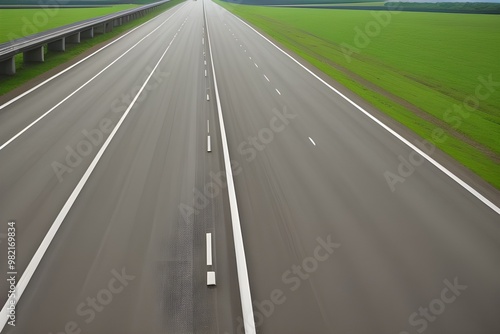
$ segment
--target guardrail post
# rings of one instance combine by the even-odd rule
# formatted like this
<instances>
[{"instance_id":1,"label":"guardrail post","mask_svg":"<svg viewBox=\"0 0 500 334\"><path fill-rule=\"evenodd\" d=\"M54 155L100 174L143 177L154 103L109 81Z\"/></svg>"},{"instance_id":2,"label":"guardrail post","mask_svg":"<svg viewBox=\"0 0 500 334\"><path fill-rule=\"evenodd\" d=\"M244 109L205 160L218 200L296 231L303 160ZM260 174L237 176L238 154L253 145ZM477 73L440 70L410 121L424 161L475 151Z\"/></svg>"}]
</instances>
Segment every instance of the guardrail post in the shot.
<instances>
[{"instance_id":1,"label":"guardrail post","mask_svg":"<svg viewBox=\"0 0 500 334\"><path fill-rule=\"evenodd\" d=\"M48 50L51 51L55 51L64 52L66 43L65 42L65 37L62 37L64 38L48 43Z\"/></svg>"},{"instance_id":2,"label":"guardrail post","mask_svg":"<svg viewBox=\"0 0 500 334\"><path fill-rule=\"evenodd\" d=\"M43 45L28 51L23 52L24 58L24 62L44 62L44 47Z\"/></svg>"},{"instance_id":3,"label":"guardrail post","mask_svg":"<svg viewBox=\"0 0 500 334\"><path fill-rule=\"evenodd\" d=\"M12 57L10 58L0 62L0 74L9 75L13 75L16 73L15 58L16 57Z\"/></svg>"},{"instance_id":4,"label":"guardrail post","mask_svg":"<svg viewBox=\"0 0 500 334\"><path fill-rule=\"evenodd\" d=\"M86 39L93 38L94 36L94 29L92 26L90 29L82 31L81 34L81 39Z\"/></svg>"}]
</instances>

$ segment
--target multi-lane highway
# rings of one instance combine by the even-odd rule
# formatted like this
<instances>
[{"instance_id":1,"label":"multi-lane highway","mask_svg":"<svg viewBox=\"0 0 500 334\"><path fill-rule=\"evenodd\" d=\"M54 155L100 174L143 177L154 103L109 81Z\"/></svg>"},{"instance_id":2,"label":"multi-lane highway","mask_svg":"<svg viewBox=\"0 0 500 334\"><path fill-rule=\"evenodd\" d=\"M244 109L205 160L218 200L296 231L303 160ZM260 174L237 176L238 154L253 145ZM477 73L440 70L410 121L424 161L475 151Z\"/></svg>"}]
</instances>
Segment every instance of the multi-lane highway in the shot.
<instances>
[{"instance_id":1,"label":"multi-lane highway","mask_svg":"<svg viewBox=\"0 0 500 334\"><path fill-rule=\"evenodd\" d=\"M420 145L416 137L332 81L316 73L217 4L206 0L184 2L136 29L51 80L0 107L0 293L2 333L243 333L243 326L250 333L456 333L495 334L500 332L500 224L499 193L446 157L430 144ZM22 294L15 311L15 327L8 324L8 302L7 231L9 221L15 221L15 269L16 295ZM216 286L207 286L207 271L215 271ZM207 256L207 232L211 234L211 256Z\"/></svg>"}]
</instances>

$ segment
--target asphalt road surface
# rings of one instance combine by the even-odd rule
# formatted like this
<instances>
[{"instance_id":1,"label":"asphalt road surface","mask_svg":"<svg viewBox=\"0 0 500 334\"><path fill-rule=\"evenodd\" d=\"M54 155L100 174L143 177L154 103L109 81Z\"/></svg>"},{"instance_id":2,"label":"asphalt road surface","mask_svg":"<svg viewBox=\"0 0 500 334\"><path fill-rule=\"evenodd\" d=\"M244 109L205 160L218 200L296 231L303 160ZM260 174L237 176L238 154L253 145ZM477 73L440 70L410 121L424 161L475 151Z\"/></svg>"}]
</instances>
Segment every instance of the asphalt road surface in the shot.
<instances>
[{"instance_id":1,"label":"asphalt road surface","mask_svg":"<svg viewBox=\"0 0 500 334\"><path fill-rule=\"evenodd\" d=\"M5 314L1 314L3 333L243 333L243 328L260 333L433 333L496 334L500 332L500 238L499 193L457 165L429 144L419 145L417 138L332 81L319 78L230 13L210 0L184 2L131 32L83 62L22 97L0 107L0 222L1 260L0 301L6 310L10 288L7 257L8 221L15 221L15 281L22 293L15 312L15 328ZM206 233L212 233L213 264L207 265ZM238 241L235 225L236 198L244 243ZM248 312L247 288L251 293L255 321L243 318ZM207 270L216 272L217 286L207 286ZM231 160L235 192L225 175ZM426 160L402 139L419 146ZM243 243L246 257L246 267L240 262ZM249 287L245 282L243 266L248 272ZM329 85L339 88L346 96L336 93ZM384 127L388 123L400 136Z\"/></svg>"}]
</instances>

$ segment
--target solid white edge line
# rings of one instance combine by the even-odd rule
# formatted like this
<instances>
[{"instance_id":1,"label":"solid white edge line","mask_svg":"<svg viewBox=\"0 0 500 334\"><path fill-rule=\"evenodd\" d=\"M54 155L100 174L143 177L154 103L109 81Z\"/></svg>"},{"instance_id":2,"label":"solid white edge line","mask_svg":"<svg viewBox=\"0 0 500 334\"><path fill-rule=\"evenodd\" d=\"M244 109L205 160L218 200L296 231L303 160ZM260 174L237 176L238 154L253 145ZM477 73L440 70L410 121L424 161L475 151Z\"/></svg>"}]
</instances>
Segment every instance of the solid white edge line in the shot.
<instances>
[{"instance_id":1,"label":"solid white edge line","mask_svg":"<svg viewBox=\"0 0 500 334\"><path fill-rule=\"evenodd\" d=\"M108 69L132 50L139 44L160 28L172 17L183 7L181 7L177 10L173 14L157 27L137 42L130 48L125 51L124 53L114 60L90 79L67 96L46 112L40 116L0 146L0 151L3 149L29 129L50 113L73 96Z\"/></svg>"},{"instance_id":2,"label":"solid white edge line","mask_svg":"<svg viewBox=\"0 0 500 334\"><path fill-rule=\"evenodd\" d=\"M207 151L210 152L211 152L211 144L210 135L208 135L207 138Z\"/></svg>"},{"instance_id":3,"label":"solid white edge line","mask_svg":"<svg viewBox=\"0 0 500 334\"><path fill-rule=\"evenodd\" d=\"M207 266L211 266L212 264L212 237L211 233L206 233L206 246L207 252L206 250L207 260Z\"/></svg>"},{"instance_id":4,"label":"solid white edge line","mask_svg":"<svg viewBox=\"0 0 500 334\"><path fill-rule=\"evenodd\" d=\"M159 18L159 16L164 13L160 13L160 14L138 26L125 34L114 40L104 46L81 60L49 78L32 88L21 94L17 96L0 106L0 110L13 103L34 91L56 78L77 66L88 59L92 57L103 50L140 28L144 25L154 20ZM185 3L175 11L169 18L175 14L179 10L187 4Z\"/></svg>"},{"instance_id":5,"label":"solid white edge line","mask_svg":"<svg viewBox=\"0 0 500 334\"><path fill-rule=\"evenodd\" d=\"M339 91L321 78L270 40L244 21L221 6L225 10L268 42L313 76L356 108L395 137L419 154L436 167L473 195L498 214L500 214L500 208L480 193L442 165L406 139L394 130L385 124Z\"/></svg>"},{"instance_id":6,"label":"solid white edge line","mask_svg":"<svg viewBox=\"0 0 500 334\"><path fill-rule=\"evenodd\" d=\"M11 299L16 298L16 306L44 255L51 243L54 237L78 196L85 185L100 159L137 100L166 54L175 39L173 38L142 86L108 137L99 150L91 163L55 219L49 230L26 268L16 286L16 295L8 299L0 312L0 333L9 319L8 308Z\"/></svg>"},{"instance_id":7,"label":"solid white edge line","mask_svg":"<svg viewBox=\"0 0 500 334\"><path fill-rule=\"evenodd\" d=\"M241 228L239 213L230 158L220 99L218 90L210 39L208 21L204 10L205 19L207 30L207 39L209 48L214 85L219 121L223 153L225 166L231 218L235 250L236 262L240 292L240 296L245 333L248 334L256 334L256 330L251 296L246 259Z\"/></svg>"}]
</instances>

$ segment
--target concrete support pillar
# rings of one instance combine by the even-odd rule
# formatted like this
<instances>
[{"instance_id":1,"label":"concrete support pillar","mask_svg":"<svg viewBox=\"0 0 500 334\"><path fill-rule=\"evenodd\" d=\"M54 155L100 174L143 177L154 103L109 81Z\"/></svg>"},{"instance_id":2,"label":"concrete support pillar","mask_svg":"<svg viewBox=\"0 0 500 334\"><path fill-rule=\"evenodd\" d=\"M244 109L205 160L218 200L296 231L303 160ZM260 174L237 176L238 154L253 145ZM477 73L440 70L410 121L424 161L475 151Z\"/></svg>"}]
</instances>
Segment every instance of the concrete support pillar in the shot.
<instances>
[{"instance_id":1,"label":"concrete support pillar","mask_svg":"<svg viewBox=\"0 0 500 334\"><path fill-rule=\"evenodd\" d=\"M94 36L94 29L93 27L89 29L81 32L81 39L86 39L93 38Z\"/></svg>"},{"instance_id":2,"label":"concrete support pillar","mask_svg":"<svg viewBox=\"0 0 500 334\"><path fill-rule=\"evenodd\" d=\"M9 75L14 75L16 72L15 61L15 57L12 57L8 59L0 62L0 74Z\"/></svg>"},{"instance_id":3,"label":"concrete support pillar","mask_svg":"<svg viewBox=\"0 0 500 334\"><path fill-rule=\"evenodd\" d=\"M65 50L65 38L63 37L62 39L58 40L48 43L48 49L49 51L53 51L64 52Z\"/></svg>"},{"instance_id":4,"label":"concrete support pillar","mask_svg":"<svg viewBox=\"0 0 500 334\"><path fill-rule=\"evenodd\" d=\"M41 46L31 50L23 52L24 56L24 62L44 62L44 48L45 47Z\"/></svg>"},{"instance_id":5,"label":"concrete support pillar","mask_svg":"<svg viewBox=\"0 0 500 334\"><path fill-rule=\"evenodd\" d=\"M79 44L81 41L81 35L79 31L78 33L66 37L66 43L71 44Z\"/></svg>"}]
</instances>

